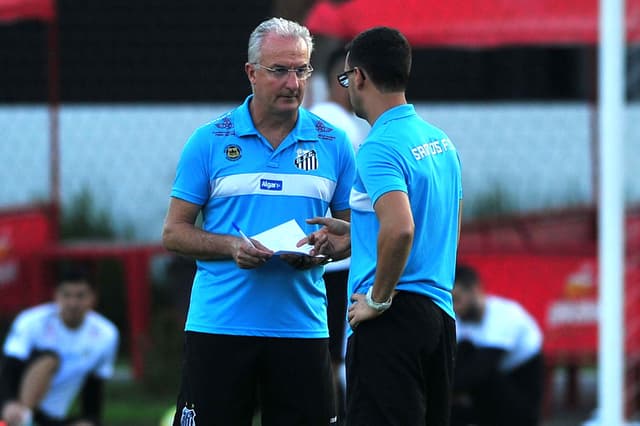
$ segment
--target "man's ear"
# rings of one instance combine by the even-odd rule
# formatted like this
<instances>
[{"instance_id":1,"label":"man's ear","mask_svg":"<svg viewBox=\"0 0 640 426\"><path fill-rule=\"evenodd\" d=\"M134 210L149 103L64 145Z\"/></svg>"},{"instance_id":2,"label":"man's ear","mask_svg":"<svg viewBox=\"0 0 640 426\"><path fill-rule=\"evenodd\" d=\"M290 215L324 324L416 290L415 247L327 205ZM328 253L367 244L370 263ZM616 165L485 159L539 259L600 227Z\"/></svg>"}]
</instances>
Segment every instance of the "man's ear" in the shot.
<instances>
[{"instance_id":1,"label":"man's ear","mask_svg":"<svg viewBox=\"0 0 640 426\"><path fill-rule=\"evenodd\" d=\"M248 62L246 63L245 64L245 72L252 86L255 84L255 67L251 64Z\"/></svg>"},{"instance_id":2,"label":"man's ear","mask_svg":"<svg viewBox=\"0 0 640 426\"><path fill-rule=\"evenodd\" d=\"M361 90L363 87L367 79L366 72L360 67L356 67L355 71L354 72L354 79L355 87L356 87Z\"/></svg>"}]
</instances>

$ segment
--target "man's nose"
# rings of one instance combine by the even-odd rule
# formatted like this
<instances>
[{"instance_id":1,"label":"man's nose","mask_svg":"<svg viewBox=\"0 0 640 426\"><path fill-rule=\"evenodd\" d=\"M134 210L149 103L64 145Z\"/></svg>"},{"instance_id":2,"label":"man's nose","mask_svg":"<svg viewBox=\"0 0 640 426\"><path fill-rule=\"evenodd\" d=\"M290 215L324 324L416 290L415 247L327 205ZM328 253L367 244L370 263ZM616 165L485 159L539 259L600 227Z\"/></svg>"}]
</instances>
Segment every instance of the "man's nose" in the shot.
<instances>
[{"instance_id":1,"label":"man's nose","mask_svg":"<svg viewBox=\"0 0 640 426\"><path fill-rule=\"evenodd\" d=\"M286 86L290 88L295 88L299 87L300 83L300 81L295 72L288 72L286 79Z\"/></svg>"}]
</instances>

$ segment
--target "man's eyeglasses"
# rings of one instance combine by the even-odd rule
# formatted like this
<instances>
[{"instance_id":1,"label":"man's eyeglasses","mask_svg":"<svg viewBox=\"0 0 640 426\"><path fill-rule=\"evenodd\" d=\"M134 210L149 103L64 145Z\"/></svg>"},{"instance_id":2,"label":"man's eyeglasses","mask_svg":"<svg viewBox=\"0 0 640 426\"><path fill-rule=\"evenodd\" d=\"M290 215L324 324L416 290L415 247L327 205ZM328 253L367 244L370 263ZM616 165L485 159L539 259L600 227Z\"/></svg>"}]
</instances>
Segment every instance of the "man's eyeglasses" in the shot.
<instances>
[{"instance_id":1,"label":"man's eyeglasses","mask_svg":"<svg viewBox=\"0 0 640 426\"><path fill-rule=\"evenodd\" d=\"M258 63L252 64L257 68L263 69L269 72L274 78L278 79L282 79L288 76L291 72L295 73L298 80L304 80L308 79L311 75L313 71L313 67L309 65L293 68L289 68L278 66L272 68Z\"/></svg>"},{"instance_id":2,"label":"man's eyeglasses","mask_svg":"<svg viewBox=\"0 0 640 426\"><path fill-rule=\"evenodd\" d=\"M337 79L339 83L342 87L347 88L349 87L349 73L355 72L354 71L358 68L356 67L353 68L342 73L337 75Z\"/></svg>"}]
</instances>

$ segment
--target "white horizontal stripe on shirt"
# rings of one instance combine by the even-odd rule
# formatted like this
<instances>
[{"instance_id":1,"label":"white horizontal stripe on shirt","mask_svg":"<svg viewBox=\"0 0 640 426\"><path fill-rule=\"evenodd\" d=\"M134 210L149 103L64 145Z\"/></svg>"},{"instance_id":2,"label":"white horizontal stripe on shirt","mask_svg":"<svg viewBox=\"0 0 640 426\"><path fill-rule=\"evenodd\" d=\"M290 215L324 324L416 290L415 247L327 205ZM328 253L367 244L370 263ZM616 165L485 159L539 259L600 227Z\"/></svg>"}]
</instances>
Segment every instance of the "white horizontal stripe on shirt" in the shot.
<instances>
[{"instance_id":1,"label":"white horizontal stripe on shirt","mask_svg":"<svg viewBox=\"0 0 640 426\"><path fill-rule=\"evenodd\" d=\"M319 176L304 174L284 174L262 173L246 173L226 176L214 180L211 185L211 198L218 198L242 195L266 195L299 196L314 198L328 202L332 200L336 185L335 181Z\"/></svg>"}]
</instances>

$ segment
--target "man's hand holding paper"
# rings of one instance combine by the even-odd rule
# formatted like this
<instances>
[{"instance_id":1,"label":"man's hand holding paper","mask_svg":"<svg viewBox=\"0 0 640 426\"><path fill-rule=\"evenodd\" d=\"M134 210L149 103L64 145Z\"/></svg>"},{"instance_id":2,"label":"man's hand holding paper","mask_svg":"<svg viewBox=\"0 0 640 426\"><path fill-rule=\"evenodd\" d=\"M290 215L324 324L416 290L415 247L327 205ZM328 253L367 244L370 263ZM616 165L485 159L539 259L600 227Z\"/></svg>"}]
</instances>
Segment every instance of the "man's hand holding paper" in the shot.
<instances>
[{"instance_id":1,"label":"man's hand holding paper","mask_svg":"<svg viewBox=\"0 0 640 426\"><path fill-rule=\"evenodd\" d=\"M287 222L281 224L255 235L251 236L251 239L259 242L265 247L267 247L282 259L296 269L307 269L327 262L328 258L322 254L311 253L315 246L308 244L297 245L300 241L306 238L306 234L293 218Z\"/></svg>"}]
</instances>

